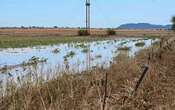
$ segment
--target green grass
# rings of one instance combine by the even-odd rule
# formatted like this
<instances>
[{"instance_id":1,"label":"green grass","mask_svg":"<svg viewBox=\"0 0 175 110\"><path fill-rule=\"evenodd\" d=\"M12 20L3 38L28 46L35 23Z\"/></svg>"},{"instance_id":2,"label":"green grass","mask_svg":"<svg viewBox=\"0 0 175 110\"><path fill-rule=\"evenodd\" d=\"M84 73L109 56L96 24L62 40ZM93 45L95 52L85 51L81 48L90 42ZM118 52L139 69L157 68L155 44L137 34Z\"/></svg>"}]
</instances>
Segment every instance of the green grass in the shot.
<instances>
[{"instance_id":1,"label":"green grass","mask_svg":"<svg viewBox=\"0 0 175 110\"><path fill-rule=\"evenodd\" d=\"M73 51L69 51L71 52L67 53L66 57L65 55L64 58L65 59L74 57L76 53Z\"/></svg>"},{"instance_id":2,"label":"green grass","mask_svg":"<svg viewBox=\"0 0 175 110\"><path fill-rule=\"evenodd\" d=\"M135 46L140 47L146 46L145 45L145 43L143 42L139 42L135 44Z\"/></svg>"},{"instance_id":3,"label":"green grass","mask_svg":"<svg viewBox=\"0 0 175 110\"><path fill-rule=\"evenodd\" d=\"M121 42L120 45L123 45L128 43L128 41L123 41L125 42Z\"/></svg>"},{"instance_id":4,"label":"green grass","mask_svg":"<svg viewBox=\"0 0 175 110\"><path fill-rule=\"evenodd\" d=\"M130 47L125 47L127 46L123 47L119 47L118 50L121 51L129 51L130 49Z\"/></svg>"},{"instance_id":5,"label":"green grass","mask_svg":"<svg viewBox=\"0 0 175 110\"><path fill-rule=\"evenodd\" d=\"M160 36L148 36L144 39L150 39L154 40L158 38L160 38Z\"/></svg>"},{"instance_id":6,"label":"green grass","mask_svg":"<svg viewBox=\"0 0 175 110\"><path fill-rule=\"evenodd\" d=\"M47 62L47 58L41 58L34 56L30 58L27 62L23 62L23 65L30 64L36 64L40 62Z\"/></svg>"},{"instance_id":7,"label":"green grass","mask_svg":"<svg viewBox=\"0 0 175 110\"><path fill-rule=\"evenodd\" d=\"M53 50L52 53L56 54L60 52L61 51L57 48Z\"/></svg>"},{"instance_id":8,"label":"green grass","mask_svg":"<svg viewBox=\"0 0 175 110\"><path fill-rule=\"evenodd\" d=\"M97 37L92 37L94 38L90 37L64 37L58 36L60 37L52 36L34 36L36 37L28 36L2 36L1 34L0 39L0 48L15 48L30 47L42 45L52 45L61 43L78 42L86 42L100 40L104 40L104 39Z\"/></svg>"},{"instance_id":9,"label":"green grass","mask_svg":"<svg viewBox=\"0 0 175 110\"><path fill-rule=\"evenodd\" d=\"M101 55L96 55L95 58L101 58L103 56Z\"/></svg>"},{"instance_id":10,"label":"green grass","mask_svg":"<svg viewBox=\"0 0 175 110\"><path fill-rule=\"evenodd\" d=\"M75 46L77 48L87 48L88 46L84 43L82 43Z\"/></svg>"},{"instance_id":11,"label":"green grass","mask_svg":"<svg viewBox=\"0 0 175 110\"><path fill-rule=\"evenodd\" d=\"M88 53L90 51L88 50L90 49L86 48L81 51L84 53Z\"/></svg>"}]
</instances>

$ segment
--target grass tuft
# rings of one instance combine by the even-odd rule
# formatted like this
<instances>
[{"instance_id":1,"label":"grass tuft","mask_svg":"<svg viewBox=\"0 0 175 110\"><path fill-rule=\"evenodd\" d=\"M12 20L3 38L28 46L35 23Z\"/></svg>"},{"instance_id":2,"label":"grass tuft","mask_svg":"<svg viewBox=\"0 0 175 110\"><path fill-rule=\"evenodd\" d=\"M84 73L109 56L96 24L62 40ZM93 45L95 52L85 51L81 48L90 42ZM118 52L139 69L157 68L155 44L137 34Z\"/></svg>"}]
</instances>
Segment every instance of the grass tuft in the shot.
<instances>
[{"instance_id":1,"label":"grass tuft","mask_svg":"<svg viewBox=\"0 0 175 110\"><path fill-rule=\"evenodd\" d=\"M144 47L145 46L145 42L139 42L135 44L135 46L140 47Z\"/></svg>"},{"instance_id":2,"label":"grass tuft","mask_svg":"<svg viewBox=\"0 0 175 110\"><path fill-rule=\"evenodd\" d=\"M128 51L132 48L126 46L124 47L119 47L118 50L121 51Z\"/></svg>"}]
</instances>

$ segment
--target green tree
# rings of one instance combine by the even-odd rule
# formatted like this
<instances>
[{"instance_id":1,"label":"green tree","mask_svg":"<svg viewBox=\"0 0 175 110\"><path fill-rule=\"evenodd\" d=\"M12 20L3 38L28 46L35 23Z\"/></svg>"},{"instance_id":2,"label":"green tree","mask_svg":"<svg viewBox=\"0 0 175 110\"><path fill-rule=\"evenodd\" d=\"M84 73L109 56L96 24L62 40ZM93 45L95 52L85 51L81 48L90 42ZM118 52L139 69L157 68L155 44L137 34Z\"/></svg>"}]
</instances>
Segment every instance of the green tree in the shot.
<instances>
[{"instance_id":1,"label":"green tree","mask_svg":"<svg viewBox=\"0 0 175 110\"><path fill-rule=\"evenodd\" d=\"M173 18L172 16L172 20L173 26L172 24L172 29L175 33L175 15Z\"/></svg>"},{"instance_id":2,"label":"green tree","mask_svg":"<svg viewBox=\"0 0 175 110\"><path fill-rule=\"evenodd\" d=\"M57 26L53 26L53 28L57 29L59 27Z\"/></svg>"}]
</instances>

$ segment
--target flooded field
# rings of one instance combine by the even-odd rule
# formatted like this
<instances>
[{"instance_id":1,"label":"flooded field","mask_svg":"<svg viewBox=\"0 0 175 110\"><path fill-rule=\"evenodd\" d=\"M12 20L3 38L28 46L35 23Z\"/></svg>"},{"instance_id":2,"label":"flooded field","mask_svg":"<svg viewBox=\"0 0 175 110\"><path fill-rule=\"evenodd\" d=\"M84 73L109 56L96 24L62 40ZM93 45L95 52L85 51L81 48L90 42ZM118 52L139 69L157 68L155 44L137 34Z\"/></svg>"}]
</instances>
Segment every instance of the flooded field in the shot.
<instances>
[{"instance_id":1,"label":"flooded field","mask_svg":"<svg viewBox=\"0 0 175 110\"><path fill-rule=\"evenodd\" d=\"M0 72L1 78L0 80L4 80L10 77L14 79L23 78L28 75L31 74L36 75L43 75L47 78L50 78L56 74L60 72L66 71L70 71L76 73L84 71L88 69L92 69L98 67L103 67L105 68L109 67L115 57L120 53L129 55L127 56L130 57L134 57L136 53L140 51L140 50L148 47L158 39L152 39L144 38L146 39L140 38L116 38L118 39L113 39L101 41L84 42L74 43L66 43L49 46L40 46L24 48L16 48L0 49Z\"/></svg>"}]
</instances>

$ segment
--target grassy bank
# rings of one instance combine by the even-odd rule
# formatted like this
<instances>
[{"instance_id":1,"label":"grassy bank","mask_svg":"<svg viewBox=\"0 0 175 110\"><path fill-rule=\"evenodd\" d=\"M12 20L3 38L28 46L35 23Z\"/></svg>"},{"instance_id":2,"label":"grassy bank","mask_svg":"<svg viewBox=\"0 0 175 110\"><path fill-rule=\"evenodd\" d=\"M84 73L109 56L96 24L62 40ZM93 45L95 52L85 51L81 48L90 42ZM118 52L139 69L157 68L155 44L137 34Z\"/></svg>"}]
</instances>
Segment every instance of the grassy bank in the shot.
<instances>
[{"instance_id":1,"label":"grassy bank","mask_svg":"<svg viewBox=\"0 0 175 110\"><path fill-rule=\"evenodd\" d=\"M44 45L52 45L62 43L79 42L85 42L101 40L107 40L117 38L114 36L107 37L105 36L75 36L58 36L52 35L54 36L50 35L51 36L47 35L33 35L35 36L29 35L0 35L0 48L15 48L30 47ZM158 37L142 37L146 39L150 38L154 39ZM120 38L122 37L117 37Z\"/></svg>"},{"instance_id":2,"label":"grassy bank","mask_svg":"<svg viewBox=\"0 0 175 110\"><path fill-rule=\"evenodd\" d=\"M91 34L93 35L89 36L81 36L81 37L77 35L78 30L64 29L66 30L52 29L0 29L0 48L13 48L28 47L40 45L53 45L59 43L76 42L89 41L98 40L109 39L109 35L106 34L106 30L102 30L95 32L97 31L92 30ZM121 32L117 32L117 34L112 37L124 37L122 36L129 37L136 37L151 38L155 38L161 36L161 34L145 34L149 32L143 30L143 33L142 31L135 34L133 33L137 33L135 31L123 30ZM156 33L158 32L150 31L150 33ZM152 37L147 37L149 36L154 36ZM164 33L169 33L170 32L166 32ZM126 33L127 33L127 35L123 34ZM65 37L65 36L69 36L70 37ZM97 37L100 36L102 37ZM73 34L72 32L73 30ZM160 33L159 31L158 33ZM164 34L166 35L168 34Z\"/></svg>"},{"instance_id":3,"label":"grassy bank","mask_svg":"<svg viewBox=\"0 0 175 110\"><path fill-rule=\"evenodd\" d=\"M71 74L71 72L67 73L67 72L59 76L48 82L42 82L42 78L38 78L38 83L35 85L29 81L25 80L25 83L21 85L21 87L17 89L14 83L9 82L9 86L6 91L6 96L1 95L0 102L0 109L5 110L69 110L101 110L103 106L104 102L104 92L105 72L108 76L106 100L106 110L163 110L161 109L170 110L174 110L175 106L175 69L175 43L173 42L163 48L159 49L159 46L154 46L153 49L148 49L141 52L133 59L128 58L128 57L123 55L119 55L116 60L109 69L105 70L101 68L94 70L90 72L84 72L80 75ZM135 86L141 74L142 69L140 65L146 64L148 61L149 58L149 69L141 85L135 95L132 95Z\"/></svg>"},{"instance_id":4,"label":"grassy bank","mask_svg":"<svg viewBox=\"0 0 175 110\"><path fill-rule=\"evenodd\" d=\"M0 36L0 48L15 48L26 47L30 47L40 45L52 45L60 43L75 42L85 42L99 40L103 40L106 38L96 37L67 37L61 36L63 37L55 36L40 36L42 37L38 36L33 37L31 36Z\"/></svg>"}]
</instances>

